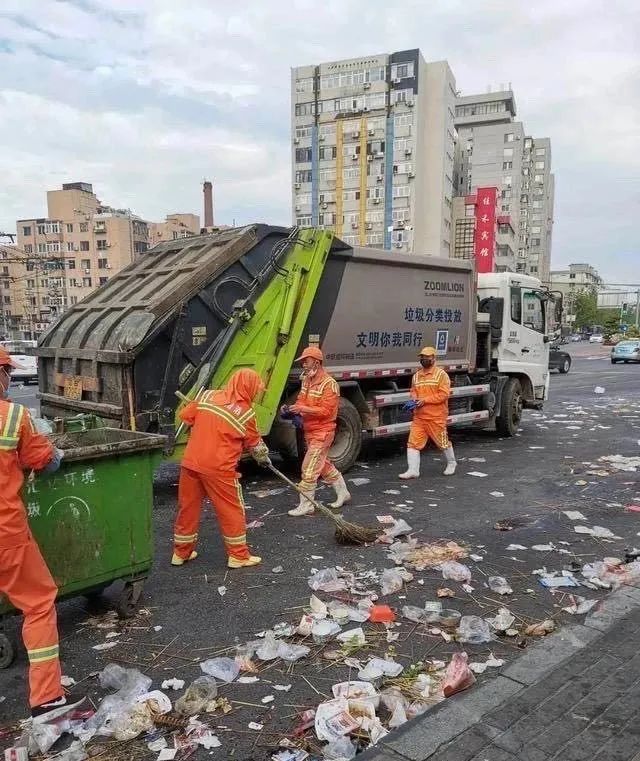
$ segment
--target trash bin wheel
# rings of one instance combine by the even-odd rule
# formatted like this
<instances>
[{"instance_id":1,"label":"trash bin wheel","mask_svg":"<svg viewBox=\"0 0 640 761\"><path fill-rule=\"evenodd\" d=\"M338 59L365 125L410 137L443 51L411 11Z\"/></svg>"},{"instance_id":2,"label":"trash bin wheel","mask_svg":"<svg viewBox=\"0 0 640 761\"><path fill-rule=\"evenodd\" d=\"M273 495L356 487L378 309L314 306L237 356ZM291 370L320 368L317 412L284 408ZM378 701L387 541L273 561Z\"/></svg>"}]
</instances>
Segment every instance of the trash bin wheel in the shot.
<instances>
[{"instance_id":1,"label":"trash bin wheel","mask_svg":"<svg viewBox=\"0 0 640 761\"><path fill-rule=\"evenodd\" d=\"M9 667L15 658L15 648L13 643L9 637L4 633L0 631L0 669L4 669Z\"/></svg>"},{"instance_id":2,"label":"trash bin wheel","mask_svg":"<svg viewBox=\"0 0 640 761\"><path fill-rule=\"evenodd\" d=\"M140 598L141 598L144 585L144 580L132 582L127 582L119 596L116 605L116 609L120 618L130 618L134 616L137 611Z\"/></svg>"}]
</instances>

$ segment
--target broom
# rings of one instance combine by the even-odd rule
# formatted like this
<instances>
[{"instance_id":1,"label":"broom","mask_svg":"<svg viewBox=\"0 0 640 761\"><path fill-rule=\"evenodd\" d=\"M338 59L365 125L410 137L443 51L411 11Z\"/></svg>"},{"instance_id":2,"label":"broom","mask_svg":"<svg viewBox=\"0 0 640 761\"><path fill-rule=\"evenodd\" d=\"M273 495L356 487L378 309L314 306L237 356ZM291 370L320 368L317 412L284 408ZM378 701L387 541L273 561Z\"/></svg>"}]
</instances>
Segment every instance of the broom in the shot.
<instances>
[{"instance_id":1,"label":"broom","mask_svg":"<svg viewBox=\"0 0 640 761\"><path fill-rule=\"evenodd\" d=\"M347 521L343 518L335 514L322 503L312 498L298 486L271 464L266 466L280 479L290 486L297 492L302 495L317 509L325 516L333 520L336 525L335 534L336 542L343 545L361 545L375 542L382 530L375 528L368 528L352 522Z\"/></svg>"}]
</instances>

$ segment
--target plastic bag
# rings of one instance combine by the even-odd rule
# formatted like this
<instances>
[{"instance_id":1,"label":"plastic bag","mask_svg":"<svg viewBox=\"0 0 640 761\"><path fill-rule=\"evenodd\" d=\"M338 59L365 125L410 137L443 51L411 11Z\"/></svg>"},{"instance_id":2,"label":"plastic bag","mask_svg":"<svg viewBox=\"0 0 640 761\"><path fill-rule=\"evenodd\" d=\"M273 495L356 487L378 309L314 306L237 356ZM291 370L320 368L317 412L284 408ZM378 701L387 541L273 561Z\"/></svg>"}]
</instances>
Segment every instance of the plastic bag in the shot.
<instances>
[{"instance_id":1,"label":"plastic bag","mask_svg":"<svg viewBox=\"0 0 640 761\"><path fill-rule=\"evenodd\" d=\"M310 648L306 646L302 645L289 644L284 642L279 642L278 645L277 656L288 662L294 662L309 654Z\"/></svg>"},{"instance_id":2,"label":"plastic bag","mask_svg":"<svg viewBox=\"0 0 640 761\"><path fill-rule=\"evenodd\" d=\"M105 667L98 675L99 685L105 689L111 689L116 690L119 697L123 699L129 697L133 699L149 691L153 680L143 674L138 670L125 668L116 663L109 663Z\"/></svg>"},{"instance_id":3,"label":"plastic bag","mask_svg":"<svg viewBox=\"0 0 640 761\"><path fill-rule=\"evenodd\" d=\"M488 584L490 589L494 592L501 595L512 594L513 590L512 588L504 577L494 576L488 577Z\"/></svg>"},{"instance_id":4,"label":"plastic bag","mask_svg":"<svg viewBox=\"0 0 640 761\"><path fill-rule=\"evenodd\" d=\"M402 672L404 668L401 664L389 659L384 659L375 657L370 659L368 664L376 668L380 668L387 677L397 677Z\"/></svg>"},{"instance_id":5,"label":"plastic bag","mask_svg":"<svg viewBox=\"0 0 640 761\"><path fill-rule=\"evenodd\" d=\"M151 711L149 707L146 703L139 703L134 706L128 711L113 718L111 726L113 736L116 740L123 741L131 740L137 737L144 732L151 731L154 727Z\"/></svg>"},{"instance_id":6,"label":"plastic bag","mask_svg":"<svg viewBox=\"0 0 640 761\"><path fill-rule=\"evenodd\" d=\"M492 637L489 627L486 621L476 616L463 616L460 621L457 633L457 638L460 642L472 644L481 644L491 641Z\"/></svg>"},{"instance_id":7,"label":"plastic bag","mask_svg":"<svg viewBox=\"0 0 640 761\"><path fill-rule=\"evenodd\" d=\"M494 618L485 618L486 622L496 631L503 632L510 628L515 621L515 616L506 608L500 608L497 614Z\"/></svg>"},{"instance_id":8,"label":"plastic bag","mask_svg":"<svg viewBox=\"0 0 640 761\"><path fill-rule=\"evenodd\" d=\"M402 611L402 616L408 620L417 623L425 623L427 620L427 613L424 609L413 606L403 606Z\"/></svg>"},{"instance_id":9,"label":"plastic bag","mask_svg":"<svg viewBox=\"0 0 640 761\"><path fill-rule=\"evenodd\" d=\"M208 704L215 700L217 696L217 685L214 678L210 676L201 676L195 680L187 689L185 693L175 704L175 711L183 715L190 716L195 715L206 710Z\"/></svg>"},{"instance_id":10,"label":"plastic bag","mask_svg":"<svg viewBox=\"0 0 640 761\"><path fill-rule=\"evenodd\" d=\"M464 651L453 654L451 661L448 666L442 688L444 696L448 697L458 692L465 690L475 683L475 677L468 665L468 656ZM468 619L473 617L464 617Z\"/></svg>"},{"instance_id":11,"label":"plastic bag","mask_svg":"<svg viewBox=\"0 0 640 761\"><path fill-rule=\"evenodd\" d=\"M309 587L315 591L322 591L329 592L344 591L346 588L346 582L339 578L336 568L327 568L318 571L312 576L308 580Z\"/></svg>"},{"instance_id":12,"label":"plastic bag","mask_svg":"<svg viewBox=\"0 0 640 761\"><path fill-rule=\"evenodd\" d=\"M470 570L467 566L456 561L447 561L436 567L442 572L442 574L444 579L449 579L460 582L467 582L471 580L472 575Z\"/></svg>"},{"instance_id":13,"label":"plastic bag","mask_svg":"<svg viewBox=\"0 0 640 761\"><path fill-rule=\"evenodd\" d=\"M369 620L373 623L390 623L395 621L396 616L392 609L386 605L375 605L370 609L369 616Z\"/></svg>"},{"instance_id":14,"label":"plastic bag","mask_svg":"<svg viewBox=\"0 0 640 761\"><path fill-rule=\"evenodd\" d=\"M355 757L356 753L356 745L347 737L342 737L327 744L322 750L323 756L327 761L349 761Z\"/></svg>"},{"instance_id":15,"label":"plastic bag","mask_svg":"<svg viewBox=\"0 0 640 761\"><path fill-rule=\"evenodd\" d=\"M393 712L388 724L390 728L396 728L407 722L408 720L404 706L399 702L397 702L393 710Z\"/></svg>"},{"instance_id":16,"label":"plastic bag","mask_svg":"<svg viewBox=\"0 0 640 761\"><path fill-rule=\"evenodd\" d=\"M395 569L385 569L380 576L380 583L382 595L392 594L401 590L403 586L403 579L401 574Z\"/></svg>"},{"instance_id":17,"label":"plastic bag","mask_svg":"<svg viewBox=\"0 0 640 761\"><path fill-rule=\"evenodd\" d=\"M266 661L273 660L278 657L278 644L272 632L268 631L266 633L263 641L256 651L256 656L261 660Z\"/></svg>"},{"instance_id":18,"label":"plastic bag","mask_svg":"<svg viewBox=\"0 0 640 761\"><path fill-rule=\"evenodd\" d=\"M238 676L240 669L239 665L232 658L222 657L210 659L200 663L201 670L206 674L212 676L221 681L227 683L233 682Z\"/></svg>"}]
</instances>

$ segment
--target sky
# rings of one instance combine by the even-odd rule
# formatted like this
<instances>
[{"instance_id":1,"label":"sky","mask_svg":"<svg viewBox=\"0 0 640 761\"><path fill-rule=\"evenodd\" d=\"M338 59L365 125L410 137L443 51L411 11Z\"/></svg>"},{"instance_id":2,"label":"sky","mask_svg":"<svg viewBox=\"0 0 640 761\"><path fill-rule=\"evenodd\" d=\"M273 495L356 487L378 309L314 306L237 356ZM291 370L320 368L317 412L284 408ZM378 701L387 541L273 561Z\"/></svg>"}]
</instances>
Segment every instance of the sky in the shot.
<instances>
[{"instance_id":1,"label":"sky","mask_svg":"<svg viewBox=\"0 0 640 761\"><path fill-rule=\"evenodd\" d=\"M479 93L512 83L518 114L528 135L551 138L556 190L552 269L583 261L594 265L612 283L640 283L640 3L633 0L538 0L534 3L497 0L389 0L236 0L227 4L217 0L1 0L0 21L0 231L15 231L15 219L46 216L46 191L72 181L90 182L103 203L131 209L146 219L159 221L172 212L202 212L202 180L213 179L216 223L239 224L256 221L290 225L290 67L419 47L427 61L447 59L463 94Z\"/></svg>"}]
</instances>

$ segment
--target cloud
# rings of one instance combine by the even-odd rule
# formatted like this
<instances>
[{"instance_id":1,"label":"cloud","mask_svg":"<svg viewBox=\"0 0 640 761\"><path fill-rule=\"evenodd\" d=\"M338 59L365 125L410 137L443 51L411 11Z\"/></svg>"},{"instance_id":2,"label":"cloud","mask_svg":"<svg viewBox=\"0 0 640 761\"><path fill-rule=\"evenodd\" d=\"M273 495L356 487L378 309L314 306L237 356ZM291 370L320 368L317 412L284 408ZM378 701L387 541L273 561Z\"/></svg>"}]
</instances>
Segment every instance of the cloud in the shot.
<instances>
[{"instance_id":1,"label":"cloud","mask_svg":"<svg viewBox=\"0 0 640 761\"><path fill-rule=\"evenodd\" d=\"M0 14L0 137L4 150L0 158L0 229L13 229L16 219L44 213L45 191L65 181L89 180L105 203L130 207L147 218L159 219L171 211L201 211L201 179L213 177L218 220L289 222L290 217L289 100L290 67L325 60L419 47L427 60L448 59L460 90L468 94L511 82L527 134L550 137L557 185L552 266L588 260L613 279L638 278L629 262L638 260L637 206L640 166L636 129L640 123L637 31L640 15L633 0L605 4L597 0L543 0L527 5L504 0L433 0L383 4L354 0L237 1L231 4L199 0L184 4L161 0L4 0Z\"/></svg>"}]
</instances>

